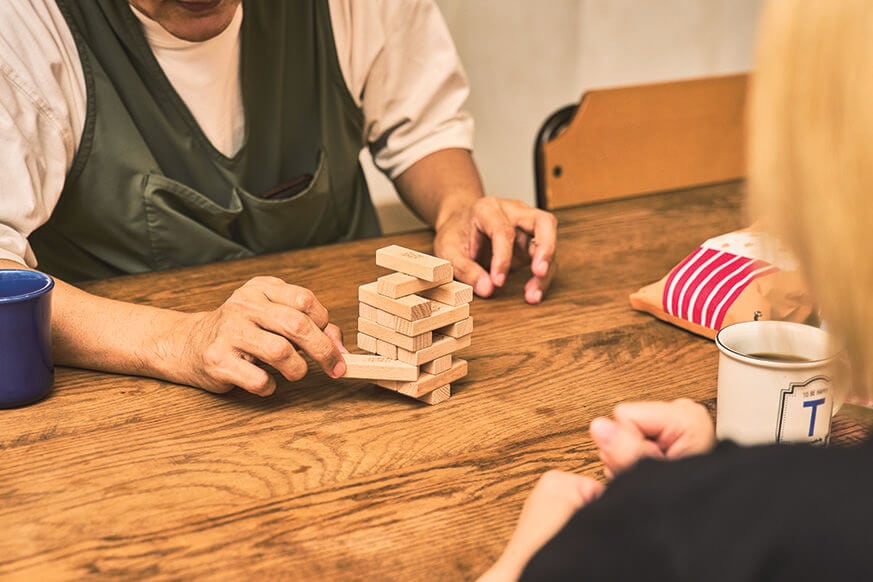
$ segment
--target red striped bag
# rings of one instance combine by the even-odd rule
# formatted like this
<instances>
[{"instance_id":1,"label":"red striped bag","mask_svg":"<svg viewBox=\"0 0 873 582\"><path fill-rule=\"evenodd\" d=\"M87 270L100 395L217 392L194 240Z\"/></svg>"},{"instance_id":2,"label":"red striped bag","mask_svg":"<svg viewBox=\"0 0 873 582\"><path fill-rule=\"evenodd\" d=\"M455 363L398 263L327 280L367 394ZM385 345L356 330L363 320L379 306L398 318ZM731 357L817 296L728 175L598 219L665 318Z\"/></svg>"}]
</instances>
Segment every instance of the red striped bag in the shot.
<instances>
[{"instance_id":1,"label":"red striped bag","mask_svg":"<svg viewBox=\"0 0 873 582\"><path fill-rule=\"evenodd\" d=\"M630 296L631 307L647 312L663 320L698 334L711 338L723 327L738 322L757 319L805 322L813 318L815 311L811 295L799 272L795 259L772 237L758 231L743 229L708 240L678 264L662 279L641 289Z\"/></svg>"}]
</instances>

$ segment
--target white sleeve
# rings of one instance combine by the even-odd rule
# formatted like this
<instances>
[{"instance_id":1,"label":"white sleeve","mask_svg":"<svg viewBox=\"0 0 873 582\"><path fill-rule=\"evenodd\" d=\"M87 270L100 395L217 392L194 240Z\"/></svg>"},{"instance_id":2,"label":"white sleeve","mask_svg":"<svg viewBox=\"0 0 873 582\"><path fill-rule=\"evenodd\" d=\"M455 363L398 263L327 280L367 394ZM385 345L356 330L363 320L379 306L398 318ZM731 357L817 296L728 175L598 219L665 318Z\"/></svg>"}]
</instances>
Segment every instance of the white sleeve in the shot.
<instances>
[{"instance_id":1,"label":"white sleeve","mask_svg":"<svg viewBox=\"0 0 873 582\"><path fill-rule=\"evenodd\" d=\"M28 2L0 2L0 257L36 267L36 260L27 241L29 235L48 220L58 201L83 128L86 107L84 79L74 42L61 14L52 0L32 0Z\"/></svg>"},{"instance_id":2,"label":"white sleeve","mask_svg":"<svg viewBox=\"0 0 873 582\"><path fill-rule=\"evenodd\" d=\"M331 17L340 65L348 88L363 110L365 119L365 135L376 165L391 178L395 178L418 160L438 150L449 148L473 149L473 120L463 107L469 92L466 76L444 20L433 0L330 0Z\"/></svg>"}]
</instances>

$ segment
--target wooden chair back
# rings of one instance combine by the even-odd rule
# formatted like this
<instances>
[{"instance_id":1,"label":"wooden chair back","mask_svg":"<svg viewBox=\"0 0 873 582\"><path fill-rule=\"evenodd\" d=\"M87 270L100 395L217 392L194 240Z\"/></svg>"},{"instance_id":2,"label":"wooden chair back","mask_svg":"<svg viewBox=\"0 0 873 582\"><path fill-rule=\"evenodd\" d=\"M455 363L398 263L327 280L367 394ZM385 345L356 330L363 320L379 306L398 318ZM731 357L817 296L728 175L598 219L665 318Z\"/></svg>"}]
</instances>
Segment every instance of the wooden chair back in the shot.
<instances>
[{"instance_id":1,"label":"wooden chair back","mask_svg":"<svg viewBox=\"0 0 873 582\"><path fill-rule=\"evenodd\" d=\"M734 75L591 91L584 94L570 123L545 139L542 128L537 138L535 157L538 206L551 209L611 199L740 179L745 175L744 153L745 139L744 123L747 74Z\"/></svg>"}]
</instances>

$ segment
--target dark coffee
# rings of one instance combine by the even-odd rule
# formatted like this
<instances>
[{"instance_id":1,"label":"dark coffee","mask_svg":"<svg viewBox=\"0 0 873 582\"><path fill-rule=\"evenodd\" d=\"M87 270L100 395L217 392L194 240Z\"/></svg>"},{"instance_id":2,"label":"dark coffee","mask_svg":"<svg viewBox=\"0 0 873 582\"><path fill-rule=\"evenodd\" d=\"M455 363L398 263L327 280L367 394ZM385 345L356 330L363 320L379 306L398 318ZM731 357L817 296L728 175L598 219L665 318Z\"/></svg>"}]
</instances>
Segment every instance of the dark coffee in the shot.
<instances>
[{"instance_id":1,"label":"dark coffee","mask_svg":"<svg viewBox=\"0 0 873 582\"><path fill-rule=\"evenodd\" d=\"M789 354L770 352L762 352L758 353L752 353L747 355L750 357L765 360L776 362L792 363L809 362L813 360L806 357L793 354Z\"/></svg>"}]
</instances>

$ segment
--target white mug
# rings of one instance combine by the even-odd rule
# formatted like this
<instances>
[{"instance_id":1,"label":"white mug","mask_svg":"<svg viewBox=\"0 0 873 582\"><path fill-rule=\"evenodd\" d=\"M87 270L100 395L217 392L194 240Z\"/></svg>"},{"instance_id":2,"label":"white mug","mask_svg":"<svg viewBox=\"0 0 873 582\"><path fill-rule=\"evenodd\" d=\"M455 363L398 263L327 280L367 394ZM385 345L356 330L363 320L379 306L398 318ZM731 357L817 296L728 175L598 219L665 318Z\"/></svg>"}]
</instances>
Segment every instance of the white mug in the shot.
<instances>
[{"instance_id":1,"label":"white mug","mask_svg":"<svg viewBox=\"0 0 873 582\"><path fill-rule=\"evenodd\" d=\"M834 386L835 376L838 372L838 353L828 333L816 327L784 321L749 321L728 326L717 332L716 343L719 349L718 387L716 433L720 440L728 439L744 445L772 443L801 443L828 444L836 390Z\"/></svg>"}]
</instances>

